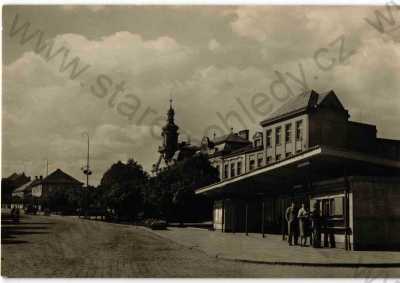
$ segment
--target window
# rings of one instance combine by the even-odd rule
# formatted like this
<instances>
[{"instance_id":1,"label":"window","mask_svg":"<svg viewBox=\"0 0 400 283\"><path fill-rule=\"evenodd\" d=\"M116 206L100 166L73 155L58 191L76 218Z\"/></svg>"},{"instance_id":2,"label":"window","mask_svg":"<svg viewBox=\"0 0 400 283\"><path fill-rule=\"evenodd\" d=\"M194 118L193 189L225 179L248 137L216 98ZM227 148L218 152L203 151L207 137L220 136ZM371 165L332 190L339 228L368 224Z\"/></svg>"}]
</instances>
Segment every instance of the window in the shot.
<instances>
[{"instance_id":1,"label":"window","mask_svg":"<svg viewBox=\"0 0 400 283\"><path fill-rule=\"evenodd\" d=\"M281 143L281 127L277 127L275 130L275 141L276 145L280 145Z\"/></svg>"},{"instance_id":2,"label":"window","mask_svg":"<svg viewBox=\"0 0 400 283\"><path fill-rule=\"evenodd\" d=\"M255 169L255 160L253 159L252 158L249 162L249 169L250 171Z\"/></svg>"},{"instance_id":3,"label":"window","mask_svg":"<svg viewBox=\"0 0 400 283\"><path fill-rule=\"evenodd\" d=\"M263 162L263 156L261 155L259 155L257 159L257 167L261 167Z\"/></svg>"},{"instance_id":4,"label":"window","mask_svg":"<svg viewBox=\"0 0 400 283\"><path fill-rule=\"evenodd\" d=\"M285 126L285 141L286 143L290 143L292 138L291 136L292 132L292 124L288 124L286 125Z\"/></svg>"},{"instance_id":5,"label":"window","mask_svg":"<svg viewBox=\"0 0 400 283\"><path fill-rule=\"evenodd\" d=\"M286 154L286 158L293 156L292 155L292 153L291 152L287 152Z\"/></svg>"},{"instance_id":6,"label":"window","mask_svg":"<svg viewBox=\"0 0 400 283\"><path fill-rule=\"evenodd\" d=\"M234 177L235 175L235 165L236 164L232 163L230 165L230 177Z\"/></svg>"},{"instance_id":7,"label":"window","mask_svg":"<svg viewBox=\"0 0 400 283\"><path fill-rule=\"evenodd\" d=\"M240 160L237 164L237 175L243 174L242 173L242 163Z\"/></svg>"},{"instance_id":8,"label":"window","mask_svg":"<svg viewBox=\"0 0 400 283\"><path fill-rule=\"evenodd\" d=\"M302 129L303 131L302 127L303 127L302 123L303 124L302 122L304 121L300 120L296 122L296 140L302 140L303 136Z\"/></svg>"},{"instance_id":9,"label":"window","mask_svg":"<svg viewBox=\"0 0 400 283\"><path fill-rule=\"evenodd\" d=\"M262 139L256 139L254 142L255 147L258 147L262 145L261 140Z\"/></svg>"},{"instance_id":10,"label":"window","mask_svg":"<svg viewBox=\"0 0 400 283\"><path fill-rule=\"evenodd\" d=\"M271 163L272 159L272 157L271 156L267 156L266 159L266 163L268 163L266 164Z\"/></svg>"},{"instance_id":11,"label":"window","mask_svg":"<svg viewBox=\"0 0 400 283\"><path fill-rule=\"evenodd\" d=\"M224 173L223 178L228 178L228 164L225 164L224 167Z\"/></svg>"},{"instance_id":12,"label":"window","mask_svg":"<svg viewBox=\"0 0 400 283\"><path fill-rule=\"evenodd\" d=\"M266 136L266 145L267 147L271 147L271 141L272 131L270 128L268 131L267 129Z\"/></svg>"},{"instance_id":13,"label":"window","mask_svg":"<svg viewBox=\"0 0 400 283\"><path fill-rule=\"evenodd\" d=\"M218 165L216 165L216 168L219 174L220 174L220 166Z\"/></svg>"},{"instance_id":14,"label":"window","mask_svg":"<svg viewBox=\"0 0 400 283\"><path fill-rule=\"evenodd\" d=\"M343 216L343 204L344 198L342 197L334 197L336 198L332 198L324 200L323 201L323 208L325 208L324 214L328 216L334 216L338 217Z\"/></svg>"},{"instance_id":15,"label":"window","mask_svg":"<svg viewBox=\"0 0 400 283\"><path fill-rule=\"evenodd\" d=\"M321 200L321 212L323 216L332 217L343 217L343 206L344 198L341 196L337 197L332 197L324 199Z\"/></svg>"},{"instance_id":16,"label":"window","mask_svg":"<svg viewBox=\"0 0 400 283\"><path fill-rule=\"evenodd\" d=\"M279 161L281 158L281 154L277 154L276 156L276 160Z\"/></svg>"}]
</instances>

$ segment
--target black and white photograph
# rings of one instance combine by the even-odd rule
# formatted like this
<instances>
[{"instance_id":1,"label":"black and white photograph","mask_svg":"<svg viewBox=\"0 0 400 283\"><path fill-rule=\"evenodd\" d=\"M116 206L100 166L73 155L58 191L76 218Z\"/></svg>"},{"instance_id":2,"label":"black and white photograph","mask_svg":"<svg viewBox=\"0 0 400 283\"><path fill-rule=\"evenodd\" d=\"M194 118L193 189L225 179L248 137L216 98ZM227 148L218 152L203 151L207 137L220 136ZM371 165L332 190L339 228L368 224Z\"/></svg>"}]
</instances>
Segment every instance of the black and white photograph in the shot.
<instances>
[{"instance_id":1,"label":"black and white photograph","mask_svg":"<svg viewBox=\"0 0 400 283\"><path fill-rule=\"evenodd\" d=\"M7 278L365 278L364 283L375 283L400 276L400 0L392 0L373 5L275 4L173 4L64 4L9 4L2 6L1 193L1 276Z\"/></svg>"}]
</instances>

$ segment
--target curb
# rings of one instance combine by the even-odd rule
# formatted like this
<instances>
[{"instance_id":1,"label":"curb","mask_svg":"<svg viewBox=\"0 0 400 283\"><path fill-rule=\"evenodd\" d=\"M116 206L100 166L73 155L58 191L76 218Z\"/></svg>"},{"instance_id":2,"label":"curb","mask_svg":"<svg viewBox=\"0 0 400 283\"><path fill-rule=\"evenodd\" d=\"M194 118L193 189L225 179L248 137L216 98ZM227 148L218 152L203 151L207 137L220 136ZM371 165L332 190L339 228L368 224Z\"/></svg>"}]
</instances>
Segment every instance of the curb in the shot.
<instances>
[{"instance_id":1,"label":"curb","mask_svg":"<svg viewBox=\"0 0 400 283\"><path fill-rule=\"evenodd\" d=\"M223 256L216 254L216 258L229 261L238 262L258 264L273 265L299 266L327 267L338 267L357 268L361 267L376 268L389 268L400 267L400 263L342 263L327 263L305 262L297 262L277 261L257 260L247 259L235 258Z\"/></svg>"}]
</instances>

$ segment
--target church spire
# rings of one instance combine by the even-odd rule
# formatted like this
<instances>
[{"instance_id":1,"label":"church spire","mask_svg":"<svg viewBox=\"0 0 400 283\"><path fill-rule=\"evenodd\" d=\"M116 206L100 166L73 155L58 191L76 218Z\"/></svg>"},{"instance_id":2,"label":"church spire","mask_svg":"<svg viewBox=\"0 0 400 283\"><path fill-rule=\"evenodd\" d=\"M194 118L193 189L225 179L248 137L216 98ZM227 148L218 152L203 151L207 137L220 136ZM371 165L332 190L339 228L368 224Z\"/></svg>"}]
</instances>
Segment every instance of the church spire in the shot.
<instances>
[{"instance_id":1,"label":"church spire","mask_svg":"<svg viewBox=\"0 0 400 283\"><path fill-rule=\"evenodd\" d=\"M175 112L173 107L172 104L172 99L171 97L169 101L170 105L169 110L168 109L167 116L167 123L162 129L163 144L159 150L162 155L163 155L164 159L167 163L170 161L174 154L178 149L178 138L179 134L178 131L179 127L175 124L174 119Z\"/></svg>"},{"instance_id":2,"label":"church spire","mask_svg":"<svg viewBox=\"0 0 400 283\"><path fill-rule=\"evenodd\" d=\"M174 123L174 110L172 106L172 99L171 97L169 101L170 103L170 107L167 114L168 116L168 122L170 123Z\"/></svg>"}]
</instances>

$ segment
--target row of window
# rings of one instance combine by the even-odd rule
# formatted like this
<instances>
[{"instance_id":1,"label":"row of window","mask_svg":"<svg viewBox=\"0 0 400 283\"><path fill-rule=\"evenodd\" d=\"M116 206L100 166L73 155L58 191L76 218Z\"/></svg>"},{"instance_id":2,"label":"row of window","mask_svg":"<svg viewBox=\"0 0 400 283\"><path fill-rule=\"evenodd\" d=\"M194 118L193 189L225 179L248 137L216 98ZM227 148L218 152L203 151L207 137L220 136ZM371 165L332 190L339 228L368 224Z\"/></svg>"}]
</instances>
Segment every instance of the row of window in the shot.
<instances>
[{"instance_id":1,"label":"row of window","mask_svg":"<svg viewBox=\"0 0 400 283\"><path fill-rule=\"evenodd\" d=\"M223 178L228 178L228 172L230 169L230 177L234 177L234 176L242 174L242 161L235 163L225 164L224 167ZM235 169L235 165L236 163L236 168Z\"/></svg>"},{"instance_id":2,"label":"row of window","mask_svg":"<svg viewBox=\"0 0 400 283\"><path fill-rule=\"evenodd\" d=\"M238 161L238 162L227 164L224 165L223 178L234 177L242 174L242 161ZM256 169L256 159L250 159L249 162L249 171ZM261 167L263 164L263 158L259 156L257 159L257 167ZM219 172L220 168L218 164L217 168Z\"/></svg>"},{"instance_id":3,"label":"row of window","mask_svg":"<svg viewBox=\"0 0 400 283\"><path fill-rule=\"evenodd\" d=\"M242 161L239 161L235 163L225 164L224 167L223 178L234 177L238 175L242 174ZM252 158L250 158L249 163L249 171L255 170L257 168L261 167L263 164L263 158L260 154L257 158L258 159ZM277 161L283 160L283 156L282 154L276 154L275 159ZM272 156L267 156L266 159L266 164L268 164L272 162ZM286 152L284 156L286 158L288 158L292 156L292 152ZM220 167L221 166L217 165L217 170L220 171ZM301 152L300 148L297 152ZM230 175L227 174L230 173ZM235 167L236 164L236 169Z\"/></svg>"},{"instance_id":4,"label":"row of window","mask_svg":"<svg viewBox=\"0 0 400 283\"><path fill-rule=\"evenodd\" d=\"M298 140L302 140L303 136L303 120L298 120L300 121L296 121L295 125L296 125L295 139ZM288 143L292 142L292 124L290 123L285 125L285 142ZM275 128L275 143L276 145L280 145L282 141L282 126L279 126ZM266 133L266 146L271 148L272 144L272 129L268 129Z\"/></svg>"}]
</instances>

